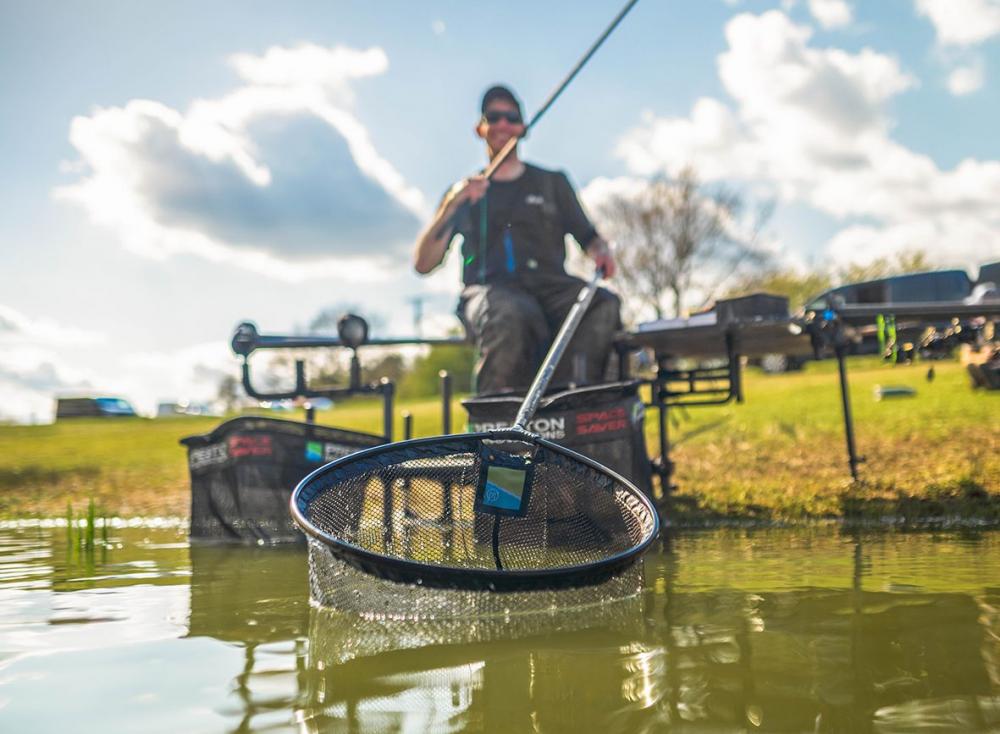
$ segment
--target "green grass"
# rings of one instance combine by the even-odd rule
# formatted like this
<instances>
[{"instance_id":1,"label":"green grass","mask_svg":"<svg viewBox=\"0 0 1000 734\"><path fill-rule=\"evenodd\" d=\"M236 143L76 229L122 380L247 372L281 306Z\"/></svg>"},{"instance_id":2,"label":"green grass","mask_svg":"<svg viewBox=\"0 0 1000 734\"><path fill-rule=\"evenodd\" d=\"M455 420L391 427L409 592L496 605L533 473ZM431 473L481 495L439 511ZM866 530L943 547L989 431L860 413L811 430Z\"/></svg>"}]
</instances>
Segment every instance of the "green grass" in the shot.
<instances>
[{"instance_id":1,"label":"green grass","mask_svg":"<svg viewBox=\"0 0 1000 734\"><path fill-rule=\"evenodd\" d=\"M92 498L107 516L187 516L190 502L186 449L178 443L182 437L211 431L220 419L197 417L178 417L156 420L137 418L103 419L76 419L43 426L0 426L0 517L46 516L62 517L69 502L79 516ZM317 422L381 433L381 401L368 398L340 402L333 411L319 412ZM431 435L440 432L440 403L436 399L410 401L401 408L412 412L416 435ZM461 428L465 413L456 399L453 408L454 431ZM304 420L303 410L266 414L274 417ZM402 437L402 421L397 409L395 435Z\"/></svg>"},{"instance_id":2,"label":"green grass","mask_svg":"<svg viewBox=\"0 0 1000 734\"><path fill-rule=\"evenodd\" d=\"M835 362L811 363L803 373L771 376L748 369L745 381L746 404L674 410L670 434L678 488L669 506L669 516L677 522L703 522L723 519L792 520L824 517L883 518L971 517L1000 522L1000 392L971 391L963 368L955 362L937 363L935 381L925 381L927 364L891 367L868 358L849 362L858 449L868 460L861 468L861 481L853 484L849 478ZM207 418L72 420L48 426L0 426L0 517L64 516L69 503L78 517L87 511L90 499L107 516L167 515L186 516L190 503L185 449L178 444L180 437L209 431L219 420ZM317 416L320 423L380 433L381 405L375 398L345 401ZM397 404L396 437L403 435L399 409L413 413L416 436L440 433L440 402L432 398ZM916 397L876 401L872 389L877 385L906 385L917 389ZM461 430L466 415L456 399L453 409L453 428ZM646 416L650 451L655 449L655 413ZM271 415L302 419L301 412Z\"/></svg>"}]
</instances>

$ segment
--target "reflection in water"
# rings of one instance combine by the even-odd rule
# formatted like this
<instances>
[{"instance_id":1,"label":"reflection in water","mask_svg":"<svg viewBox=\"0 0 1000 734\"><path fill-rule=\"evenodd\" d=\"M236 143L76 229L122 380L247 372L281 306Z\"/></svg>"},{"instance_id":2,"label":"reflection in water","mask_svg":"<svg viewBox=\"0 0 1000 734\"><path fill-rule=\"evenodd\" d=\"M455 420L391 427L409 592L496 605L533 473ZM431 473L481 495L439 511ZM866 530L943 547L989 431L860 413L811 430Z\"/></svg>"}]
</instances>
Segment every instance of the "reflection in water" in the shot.
<instances>
[{"instance_id":1,"label":"reflection in water","mask_svg":"<svg viewBox=\"0 0 1000 734\"><path fill-rule=\"evenodd\" d=\"M650 668L643 662L645 629L641 569L633 568L626 575L600 585L576 590L496 594L403 587L341 568L338 577L349 589L337 596L351 607L346 611L315 606L309 632L309 665L311 684L301 716L309 731L326 731L336 723L349 731L532 731L577 731L593 722L597 715L629 704L622 691L640 689L646 696L631 696L633 705L648 705L654 688L647 681L633 682ZM401 608L425 613L402 618L357 613L366 600L380 613L392 593L399 599ZM594 654L601 655L602 665L592 666Z\"/></svg>"},{"instance_id":2,"label":"reflection in water","mask_svg":"<svg viewBox=\"0 0 1000 734\"><path fill-rule=\"evenodd\" d=\"M287 722L289 706L304 690L306 637L309 615L307 567L302 549L288 546L261 547L196 543L191 546L191 594L189 636L206 636L243 645L244 667L235 677L231 688L239 706L228 704L229 714L240 717L234 732L257 731L273 719Z\"/></svg>"},{"instance_id":3,"label":"reflection in water","mask_svg":"<svg viewBox=\"0 0 1000 734\"><path fill-rule=\"evenodd\" d=\"M615 711L625 720L631 713L657 704L656 653L622 631L604 628L575 633L567 631L486 643L442 643L422 648L384 652L325 667L321 658L311 656L312 687L302 713L312 731L325 731L333 720L344 723L348 731L397 731L411 726L420 731L587 731ZM322 636L343 620L317 611L310 641L320 647ZM595 652L603 658L600 666L593 666Z\"/></svg>"},{"instance_id":4,"label":"reflection in water","mask_svg":"<svg viewBox=\"0 0 1000 734\"><path fill-rule=\"evenodd\" d=\"M160 721L165 730L344 732L418 731L583 732L968 732L1000 730L1000 533L851 533L822 529L683 533L647 556L641 577L623 584L639 594L599 593L588 601L504 605L508 612L483 616L386 616L385 606L405 600L403 587L344 596L362 610L367 600L378 613L365 615L310 606L305 549L192 546L121 534L105 556L81 560L66 554L58 532L0 530L0 730L135 730L136 721ZM190 562L189 613L178 622L176 592L184 592ZM114 671L114 681L88 690L90 670ZM38 707L55 686L61 691L60 706ZM133 683L139 698L117 694Z\"/></svg>"},{"instance_id":5,"label":"reflection in water","mask_svg":"<svg viewBox=\"0 0 1000 734\"><path fill-rule=\"evenodd\" d=\"M788 560L773 565L767 551L780 532L745 535L753 544L727 571L716 571L691 586L683 564L697 560L675 550L657 568L656 614L662 615L661 633L667 653L666 719L680 731L699 725L735 730L844 732L947 731L988 731L1000 725L996 680L981 661L996 657L998 620L982 615L973 595L957 592L971 568L955 557L936 566L921 559L929 544L927 536L813 537L810 550L823 556L800 556L803 568L783 579L768 573L792 567ZM996 537L984 544L991 568L981 566L970 573L981 581L997 571ZM733 566L745 566L749 575L735 588L711 588L710 582L732 574ZM913 574L941 590L929 590L896 581ZM851 558L850 579L836 573L844 557ZM811 576L820 584L795 589L804 576ZM950 564L954 569L954 578L940 575ZM833 581L849 581L849 588L835 588ZM887 563L883 567L873 561L872 555ZM841 554L829 555L839 545Z\"/></svg>"}]
</instances>

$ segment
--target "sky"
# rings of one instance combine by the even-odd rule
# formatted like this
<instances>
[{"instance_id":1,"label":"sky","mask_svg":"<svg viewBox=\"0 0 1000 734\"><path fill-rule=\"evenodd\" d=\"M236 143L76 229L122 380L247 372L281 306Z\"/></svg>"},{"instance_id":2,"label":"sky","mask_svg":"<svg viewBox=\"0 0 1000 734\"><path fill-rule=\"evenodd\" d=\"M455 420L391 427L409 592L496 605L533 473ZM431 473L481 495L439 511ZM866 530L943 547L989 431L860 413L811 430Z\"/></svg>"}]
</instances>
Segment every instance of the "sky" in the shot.
<instances>
[{"instance_id":1,"label":"sky","mask_svg":"<svg viewBox=\"0 0 1000 734\"><path fill-rule=\"evenodd\" d=\"M484 150L473 133L480 94L495 81L513 86L530 117L622 6L618 1L547 2L465 3L452 0L345 2L323 0L138 3L128 0L0 0L0 369L0 420L51 421L55 394L106 393L125 397L149 414L159 401L206 400L240 364L227 345L238 322L252 320L267 333L301 331L320 310L348 304L384 325L383 336L414 334L413 300L422 300L425 336L452 329L460 276L454 254L430 277L416 276L410 265L411 244L448 186L484 165ZM784 266L815 269L922 249L936 266L968 269L1000 257L1000 0L641 0L521 146L524 159L567 172L588 207L640 180L693 166L703 181L734 186L750 201L775 202L765 243Z\"/></svg>"}]
</instances>

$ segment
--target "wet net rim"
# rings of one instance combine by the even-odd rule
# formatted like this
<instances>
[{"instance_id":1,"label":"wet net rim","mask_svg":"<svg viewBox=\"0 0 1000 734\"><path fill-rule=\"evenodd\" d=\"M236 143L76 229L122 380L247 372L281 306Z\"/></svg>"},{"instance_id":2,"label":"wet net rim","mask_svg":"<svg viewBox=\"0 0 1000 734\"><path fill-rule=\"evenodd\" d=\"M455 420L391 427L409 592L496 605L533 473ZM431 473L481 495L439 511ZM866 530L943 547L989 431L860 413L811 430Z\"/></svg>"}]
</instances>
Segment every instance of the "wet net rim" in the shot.
<instances>
[{"instance_id":1,"label":"wet net rim","mask_svg":"<svg viewBox=\"0 0 1000 734\"><path fill-rule=\"evenodd\" d=\"M606 580L628 567L648 548L659 534L660 526L659 515L652 501L631 482L612 470L585 456L534 434L515 428L507 428L483 432L419 438L363 449L318 468L302 479L293 491L289 503L293 519L305 533L328 546L333 554L353 567L378 577L402 583L411 583L440 588L507 591L563 588L596 584ZM652 522L646 538L632 548L600 560L581 565L541 570L505 570L444 567L392 557L366 550L335 537L316 527L305 515L306 509L319 490L308 491L310 485L325 475L338 472L344 465L352 466L383 453L413 447L450 447L449 453L464 445L471 453L483 440L498 441L510 440L533 443L582 463L610 477L631 492L630 498L644 505Z\"/></svg>"}]
</instances>

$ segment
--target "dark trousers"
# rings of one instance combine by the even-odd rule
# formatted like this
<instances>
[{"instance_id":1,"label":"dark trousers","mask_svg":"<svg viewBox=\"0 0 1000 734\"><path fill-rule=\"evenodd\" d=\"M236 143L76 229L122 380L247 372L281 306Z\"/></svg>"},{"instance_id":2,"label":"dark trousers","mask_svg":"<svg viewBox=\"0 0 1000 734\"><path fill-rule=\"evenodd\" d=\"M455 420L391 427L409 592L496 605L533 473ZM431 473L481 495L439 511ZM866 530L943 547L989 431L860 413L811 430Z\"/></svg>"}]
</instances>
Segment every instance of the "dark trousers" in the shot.
<instances>
[{"instance_id":1,"label":"dark trousers","mask_svg":"<svg viewBox=\"0 0 1000 734\"><path fill-rule=\"evenodd\" d=\"M481 394L511 390L524 391L529 387L552 341L585 284L582 280L563 273L534 273L522 274L517 281L465 286L457 311L476 342L480 356L476 368L476 389ZM603 379L614 336L620 327L619 298L602 287L597 293L553 376L551 384L556 387L568 384L574 377L574 355L583 354L586 366L585 382L597 382Z\"/></svg>"}]
</instances>

